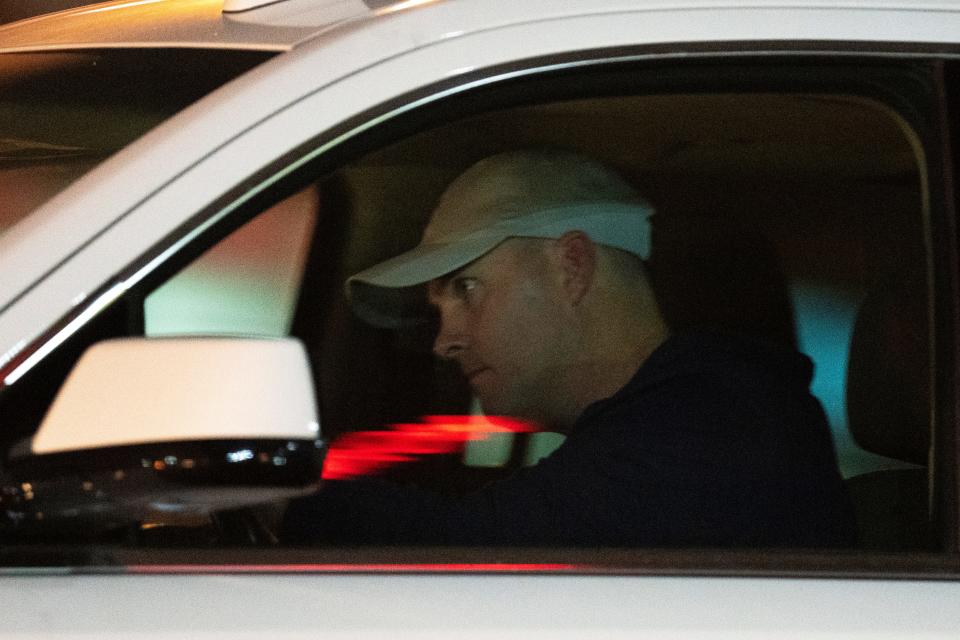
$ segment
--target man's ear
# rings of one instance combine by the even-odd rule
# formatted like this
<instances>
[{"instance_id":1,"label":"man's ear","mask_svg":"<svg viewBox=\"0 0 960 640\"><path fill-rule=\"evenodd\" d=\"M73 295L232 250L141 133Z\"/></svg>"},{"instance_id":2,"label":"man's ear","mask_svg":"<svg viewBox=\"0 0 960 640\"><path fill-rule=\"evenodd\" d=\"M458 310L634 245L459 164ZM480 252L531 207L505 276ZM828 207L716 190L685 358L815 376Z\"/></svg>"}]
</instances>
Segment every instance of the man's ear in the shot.
<instances>
[{"instance_id":1,"label":"man's ear","mask_svg":"<svg viewBox=\"0 0 960 640\"><path fill-rule=\"evenodd\" d=\"M589 290L592 285L597 265L597 246L584 231L574 230L565 233L555 241L556 257L559 270L560 283L568 301L574 305L578 304Z\"/></svg>"}]
</instances>

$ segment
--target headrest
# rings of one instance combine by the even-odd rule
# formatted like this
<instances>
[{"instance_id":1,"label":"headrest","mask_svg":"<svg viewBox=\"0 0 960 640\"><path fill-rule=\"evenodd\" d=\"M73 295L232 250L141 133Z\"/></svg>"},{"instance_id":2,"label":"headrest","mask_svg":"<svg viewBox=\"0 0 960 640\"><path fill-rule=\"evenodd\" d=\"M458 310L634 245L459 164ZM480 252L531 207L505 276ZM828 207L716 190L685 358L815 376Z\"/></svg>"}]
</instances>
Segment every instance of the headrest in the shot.
<instances>
[{"instance_id":1,"label":"headrest","mask_svg":"<svg viewBox=\"0 0 960 640\"><path fill-rule=\"evenodd\" d=\"M868 451L900 460L923 465L927 464L930 435L930 354L926 284L922 274L908 277L901 273L902 282L894 285L876 289L868 294L859 311L851 341L847 375L846 396L849 427L857 443Z\"/></svg>"},{"instance_id":2,"label":"headrest","mask_svg":"<svg viewBox=\"0 0 960 640\"><path fill-rule=\"evenodd\" d=\"M653 234L652 260L649 264L654 291L668 325L676 332L703 330L742 333L766 339L791 347L796 347L796 332L787 281L777 255L770 242L758 231L726 219L715 219L697 215L658 216L652 218Z\"/></svg>"}]
</instances>

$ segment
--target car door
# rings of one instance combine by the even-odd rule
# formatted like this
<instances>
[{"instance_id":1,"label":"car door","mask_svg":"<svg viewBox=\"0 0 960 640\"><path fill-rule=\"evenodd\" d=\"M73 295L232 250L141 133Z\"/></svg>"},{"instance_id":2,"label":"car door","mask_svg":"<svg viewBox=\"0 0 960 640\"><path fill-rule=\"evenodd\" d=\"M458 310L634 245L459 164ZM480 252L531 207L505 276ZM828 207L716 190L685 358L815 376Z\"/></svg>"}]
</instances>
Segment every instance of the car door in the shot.
<instances>
[{"instance_id":1,"label":"car door","mask_svg":"<svg viewBox=\"0 0 960 640\"><path fill-rule=\"evenodd\" d=\"M906 539L853 550L280 548L267 544L176 544L142 535L132 543L113 540L5 547L6 575L0 583L13 603L9 631L67 637L105 632L174 635L380 636L390 634L670 636L685 637L858 635L953 637L958 612L954 384L956 258L948 110L939 92L945 87L942 54L891 42L942 39L952 15L933 21L913 13L878 12L868 29L859 10L746 9L626 10L535 19L457 34L474 5L452 3L421 33L414 13L330 41L321 38L279 57L147 136L50 205L53 229L85 213L109 209L81 242L45 266L0 316L0 334L13 354L3 367L5 422L27 401L11 393L48 379L51 395L79 352L95 341L118 335L208 333L294 334L312 347L318 388L331 436L359 425L377 426L439 406L469 412L456 381L439 383L421 335L373 333L355 323L340 297L342 277L416 241L433 197L469 161L509 145L566 144L621 164L663 202L662 259L688 264L691 255L774 255L778 269L762 261L745 273L782 271L786 312L773 311L776 292L751 317L753 330L791 336L827 373L816 390L834 425L842 469L850 476L918 466L886 453L881 459L853 443L847 429L848 358L862 303L875 288L890 289L889 272L919 271L919 280L895 281L920 302L921 343L930 349L899 382L912 388L918 378L934 380L918 400L934 442L920 507L933 526L930 540ZM242 280L239 311L213 322L202 308L227 305L225 273ZM676 295L672 313L677 324L701 318L702 297ZM672 284L707 295L710 282L701 268ZM717 323L744 318L743 307L710 305ZM747 288L726 299L756 300L757 290ZM251 321L245 309L280 309ZM126 184L137 184L132 196L114 197ZM25 253L42 234L22 239ZM189 279L205 283L191 294Z\"/></svg>"}]
</instances>

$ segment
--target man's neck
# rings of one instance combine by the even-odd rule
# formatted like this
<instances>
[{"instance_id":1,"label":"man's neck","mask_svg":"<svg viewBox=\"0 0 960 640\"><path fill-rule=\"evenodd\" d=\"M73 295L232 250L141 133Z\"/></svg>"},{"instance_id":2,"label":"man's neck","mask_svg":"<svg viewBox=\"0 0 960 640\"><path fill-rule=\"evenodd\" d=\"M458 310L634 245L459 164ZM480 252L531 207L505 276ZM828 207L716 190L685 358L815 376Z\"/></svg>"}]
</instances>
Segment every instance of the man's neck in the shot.
<instances>
[{"instance_id":1,"label":"man's neck","mask_svg":"<svg viewBox=\"0 0 960 640\"><path fill-rule=\"evenodd\" d=\"M656 349L670 336L665 326L659 324L645 329L635 328L634 332L616 332L609 334L606 343L600 349L596 345L583 351L583 355L567 368L557 388L564 396L556 405L558 415L551 417L554 428L567 433L579 417L589 405L614 395L628 383Z\"/></svg>"}]
</instances>

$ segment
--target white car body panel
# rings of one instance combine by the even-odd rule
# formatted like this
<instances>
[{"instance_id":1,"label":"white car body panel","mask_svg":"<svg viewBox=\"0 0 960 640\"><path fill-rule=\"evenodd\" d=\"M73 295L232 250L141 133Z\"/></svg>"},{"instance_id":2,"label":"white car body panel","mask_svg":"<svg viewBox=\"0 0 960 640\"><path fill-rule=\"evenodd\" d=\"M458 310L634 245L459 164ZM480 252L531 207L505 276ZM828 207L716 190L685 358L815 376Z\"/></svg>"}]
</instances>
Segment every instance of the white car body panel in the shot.
<instances>
[{"instance_id":1,"label":"white car body panel","mask_svg":"<svg viewBox=\"0 0 960 640\"><path fill-rule=\"evenodd\" d=\"M61 576L0 578L0 593L11 605L4 617L4 635L10 638L52 638L129 637L162 639L201 638L391 638L560 639L589 638L724 640L816 639L943 640L956 638L960 588L957 583L774 579L578 576L416 575L273 575L111 576Z\"/></svg>"},{"instance_id":2,"label":"white car body panel","mask_svg":"<svg viewBox=\"0 0 960 640\"><path fill-rule=\"evenodd\" d=\"M751 2L652 2L531 0L451 1L385 16L368 11L340 15L348 21L329 31L320 11L293 15L284 4L234 15L234 25L249 25L262 18L290 29L285 36L243 41L199 35L119 36L113 46L195 45L291 50L223 88L126 148L0 238L0 366L16 356L32 341L156 243L247 176L309 139L401 94L487 66L570 51L643 44L766 41L956 42L960 33L960 2ZM30 575L28 570L12 570L0 580L0 593L6 601L3 630L6 637L277 638L580 638L956 638L960 621L960 583L953 581L595 576L585 575L331 575L331 566L234 568L247 575ZM0 49L25 51L98 45L93 25L85 42L62 35L55 39L52 19L8 41L0 29ZM134 2L116 11L75 15L102 19L147 7Z\"/></svg>"}]
</instances>

